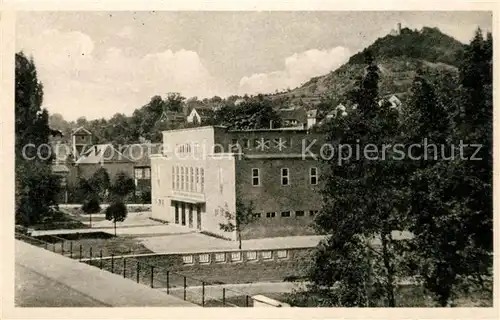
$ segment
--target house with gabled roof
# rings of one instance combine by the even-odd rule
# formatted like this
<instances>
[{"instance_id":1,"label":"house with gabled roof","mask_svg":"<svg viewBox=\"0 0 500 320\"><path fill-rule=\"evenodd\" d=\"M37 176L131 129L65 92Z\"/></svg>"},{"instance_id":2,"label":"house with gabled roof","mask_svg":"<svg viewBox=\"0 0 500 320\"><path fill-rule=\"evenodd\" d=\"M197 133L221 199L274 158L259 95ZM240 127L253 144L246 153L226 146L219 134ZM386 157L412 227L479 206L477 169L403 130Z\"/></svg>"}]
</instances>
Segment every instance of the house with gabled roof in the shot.
<instances>
[{"instance_id":1,"label":"house with gabled roof","mask_svg":"<svg viewBox=\"0 0 500 320\"><path fill-rule=\"evenodd\" d=\"M111 144L99 144L89 147L75 162L75 166L77 169L77 175L86 179L90 178L99 168L105 168L108 172L110 179L113 180L117 173L122 172L133 178L134 173L134 161L124 155Z\"/></svg>"},{"instance_id":2,"label":"house with gabled roof","mask_svg":"<svg viewBox=\"0 0 500 320\"><path fill-rule=\"evenodd\" d=\"M305 128L307 125L307 114L305 108L300 106L301 107L293 107L281 109L277 111L282 120L282 126L286 128L289 127Z\"/></svg>"},{"instance_id":3,"label":"house with gabled roof","mask_svg":"<svg viewBox=\"0 0 500 320\"><path fill-rule=\"evenodd\" d=\"M206 122L212 116L214 112L212 108L204 107L195 107L197 108L192 108L188 115L186 119L187 123L200 124Z\"/></svg>"}]
</instances>

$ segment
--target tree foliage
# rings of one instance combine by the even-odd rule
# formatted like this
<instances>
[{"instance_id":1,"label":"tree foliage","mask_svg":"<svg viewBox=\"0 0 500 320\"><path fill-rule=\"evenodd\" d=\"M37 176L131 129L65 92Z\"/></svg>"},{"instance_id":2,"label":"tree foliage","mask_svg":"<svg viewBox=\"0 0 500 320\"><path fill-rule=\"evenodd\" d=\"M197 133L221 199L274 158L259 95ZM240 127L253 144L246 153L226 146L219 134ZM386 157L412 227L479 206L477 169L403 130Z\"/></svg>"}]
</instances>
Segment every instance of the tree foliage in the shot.
<instances>
[{"instance_id":1,"label":"tree foliage","mask_svg":"<svg viewBox=\"0 0 500 320\"><path fill-rule=\"evenodd\" d=\"M111 221L113 222L115 235L116 237L116 223L118 222L122 222L126 219L127 215L127 209L126 205L122 202L121 201L117 201L112 203L106 208L105 212L105 216L106 220Z\"/></svg>"},{"instance_id":2,"label":"tree foliage","mask_svg":"<svg viewBox=\"0 0 500 320\"><path fill-rule=\"evenodd\" d=\"M221 208L224 216L227 221L224 223L220 223L219 226L222 231L229 232L236 232L239 243L239 250L242 246L241 232L250 224L255 220L254 208L253 203L244 203L241 199L241 197L237 197L236 202L236 209L234 213L230 211L225 208Z\"/></svg>"},{"instance_id":3,"label":"tree foliage","mask_svg":"<svg viewBox=\"0 0 500 320\"><path fill-rule=\"evenodd\" d=\"M57 215L57 197L61 187L60 180L58 176L52 174L50 165L52 158L51 151L48 147L50 128L48 122L48 113L46 109L42 109L43 95L43 85L38 80L36 68L33 59L28 59L22 52L15 54L15 190L16 204L15 209L16 223L27 225L39 223Z\"/></svg>"},{"instance_id":4,"label":"tree foliage","mask_svg":"<svg viewBox=\"0 0 500 320\"><path fill-rule=\"evenodd\" d=\"M135 191L135 185L134 180L130 177L124 172L120 170L116 175L112 184L110 188L111 194L112 197L120 199L122 202L128 196Z\"/></svg>"},{"instance_id":5,"label":"tree foliage","mask_svg":"<svg viewBox=\"0 0 500 320\"><path fill-rule=\"evenodd\" d=\"M356 90L351 91L351 99L358 104L359 108L331 122L327 130L327 141L341 151L340 145L360 146L360 150L366 150L367 143L378 145L403 146L402 153L392 154L376 161L367 159L368 153L362 154L360 159L353 156L339 164L338 157L325 163L326 168L323 191L325 205L316 219L317 227L329 237L319 246L308 276L312 283L307 294L320 296L322 305L335 306L396 306L395 291L398 281L411 278L422 284L438 305L447 306L465 283L475 282L491 290L492 249L492 66L492 38L489 33L485 40L479 29L476 35L461 56L460 75L458 79L446 73L431 77L421 69L417 69L409 101L400 114L384 105L377 105L377 69L370 51L365 57L368 64ZM394 230L409 231L410 236L403 240L395 240ZM481 145L480 149L460 147L460 143ZM419 148L410 149L411 144L420 144ZM343 156L349 156L344 148ZM479 160L471 160L474 154Z\"/></svg>"}]
</instances>

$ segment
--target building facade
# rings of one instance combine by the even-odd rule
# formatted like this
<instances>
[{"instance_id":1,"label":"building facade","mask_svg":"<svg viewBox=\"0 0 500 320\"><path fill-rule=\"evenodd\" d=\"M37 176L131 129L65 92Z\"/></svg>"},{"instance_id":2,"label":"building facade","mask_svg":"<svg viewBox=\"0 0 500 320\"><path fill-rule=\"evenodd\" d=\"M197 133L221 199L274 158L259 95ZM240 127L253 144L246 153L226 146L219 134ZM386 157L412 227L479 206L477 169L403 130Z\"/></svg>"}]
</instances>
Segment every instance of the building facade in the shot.
<instances>
[{"instance_id":1,"label":"building facade","mask_svg":"<svg viewBox=\"0 0 500 320\"><path fill-rule=\"evenodd\" d=\"M317 157L322 137L318 134L299 129L275 129L231 131L224 127L212 126L168 131L163 132L163 149L161 154L151 156L152 196L152 217L197 230L236 240L237 234L222 231L219 224L228 222L225 212L235 213L237 197L245 204L252 206L254 218L250 224L244 227L241 234L243 239L310 234L314 233L311 224L315 215L321 206L321 198L318 192L318 186L320 182L320 162Z\"/></svg>"}]
</instances>

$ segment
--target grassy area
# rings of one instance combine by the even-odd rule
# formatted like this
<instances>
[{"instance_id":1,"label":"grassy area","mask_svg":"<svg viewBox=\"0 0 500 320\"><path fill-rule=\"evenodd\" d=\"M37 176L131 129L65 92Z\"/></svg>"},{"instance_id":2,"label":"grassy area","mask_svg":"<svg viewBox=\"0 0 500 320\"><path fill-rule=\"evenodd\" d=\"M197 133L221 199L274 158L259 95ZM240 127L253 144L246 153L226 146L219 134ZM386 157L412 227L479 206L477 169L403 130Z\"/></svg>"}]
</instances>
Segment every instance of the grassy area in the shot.
<instances>
[{"instance_id":1,"label":"grassy area","mask_svg":"<svg viewBox=\"0 0 500 320\"><path fill-rule=\"evenodd\" d=\"M152 252L144 246L137 240L127 237L116 237L107 233L99 232L95 232L91 233L85 233L67 234L55 236L41 236L36 238L49 243L48 249L60 253L71 256L74 258L89 258L92 253L92 257L97 257L101 255L101 251L104 257L112 255L143 254ZM81 255L80 252L80 245L81 247Z\"/></svg>"},{"instance_id":2,"label":"grassy area","mask_svg":"<svg viewBox=\"0 0 500 320\"><path fill-rule=\"evenodd\" d=\"M422 286L414 285L405 285L398 288L396 292L396 297L397 307L438 307L430 295ZM468 293L459 293L452 305L454 307L493 307L493 302L492 291L484 289L482 290L476 289L478 290L472 290ZM265 296L298 307L333 307L329 306L321 305L317 296L313 294L295 293L266 293ZM379 306L383 307L384 306L381 301Z\"/></svg>"}]
</instances>

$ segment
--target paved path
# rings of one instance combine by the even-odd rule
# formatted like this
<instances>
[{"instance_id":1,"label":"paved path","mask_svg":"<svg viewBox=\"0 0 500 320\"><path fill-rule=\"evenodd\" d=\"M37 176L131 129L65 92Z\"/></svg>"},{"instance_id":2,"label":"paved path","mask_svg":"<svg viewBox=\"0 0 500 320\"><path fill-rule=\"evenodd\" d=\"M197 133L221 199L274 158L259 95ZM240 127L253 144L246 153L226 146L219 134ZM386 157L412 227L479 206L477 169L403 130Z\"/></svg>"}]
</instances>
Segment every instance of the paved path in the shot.
<instances>
[{"instance_id":1,"label":"paved path","mask_svg":"<svg viewBox=\"0 0 500 320\"><path fill-rule=\"evenodd\" d=\"M16 240L15 246L16 280L16 295L15 299L17 306L52 307L101 306L126 307L196 307L198 306L162 292L123 278L123 277L56 254L20 241Z\"/></svg>"}]
</instances>

